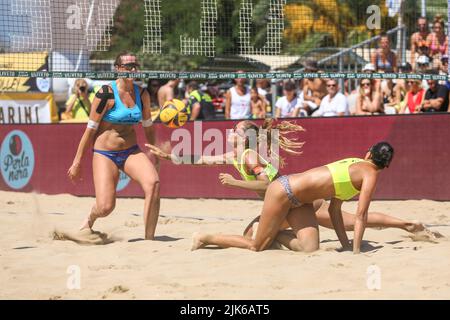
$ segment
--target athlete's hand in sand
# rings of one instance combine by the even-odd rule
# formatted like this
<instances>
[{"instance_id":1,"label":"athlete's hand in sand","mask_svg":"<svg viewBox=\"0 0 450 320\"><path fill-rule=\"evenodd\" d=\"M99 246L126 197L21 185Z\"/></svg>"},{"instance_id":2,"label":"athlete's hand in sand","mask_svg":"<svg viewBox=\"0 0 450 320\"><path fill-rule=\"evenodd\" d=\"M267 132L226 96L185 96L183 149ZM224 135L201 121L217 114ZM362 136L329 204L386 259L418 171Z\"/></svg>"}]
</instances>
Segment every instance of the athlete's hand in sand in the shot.
<instances>
[{"instance_id":1,"label":"athlete's hand in sand","mask_svg":"<svg viewBox=\"0 0 450 320\"><path fill-rule=\"evenodd\" d=\"M149 144L145 144L145 146L149 148L150 152L156 156L156 157L167 160L172 160L171 155L162 151L161 149L153 145Z\"/></svg>"},{"instance_id":2,"label":"athlete's hand in sand","mask_svg":"<svg viewBox=\"0 0 450 320\"><path fill-rule=\"evenodd\" d=\"M68 170L67 174L69 178L72 182L76 182L78 180L82 180L81 175L81 165L76 163L74 163Z\"/></svg>"},{"instance_id":3,"label":"athlete's hand in sand","mask_svg":"<svg viewBox=\"0 0 450 320\"><path fill-rule=\"evenodd\" d=\"M237 180L230 175L231 174L222 173L220 174L219 175L219 180L221 181L222 185L230 186L234 185L232 184Z\"/></svg>"}]
</instances>

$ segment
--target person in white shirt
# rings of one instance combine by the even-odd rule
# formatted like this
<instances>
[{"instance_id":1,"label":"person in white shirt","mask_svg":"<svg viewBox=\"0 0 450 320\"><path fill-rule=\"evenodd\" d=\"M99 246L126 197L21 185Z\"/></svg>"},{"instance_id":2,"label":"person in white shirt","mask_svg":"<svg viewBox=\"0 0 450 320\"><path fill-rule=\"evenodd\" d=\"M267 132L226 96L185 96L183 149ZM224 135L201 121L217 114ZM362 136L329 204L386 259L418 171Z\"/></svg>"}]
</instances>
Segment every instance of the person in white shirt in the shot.
<instances>
[{"instance_id":1,"label":"person in white shirt","mask_svg":"<svg viewBox=\"0 0 450 320\"><path fill-rule=\"evenodd\" d=\"M251 99L250 90L248 86L245 78L239 78L235 80L235 86L231 87L226 94L225 111L225 119L249 119L251 116ZM243 71L238 71L239 74Z\"/></svg>"},{"instance_id":2,"label":"person in white shirt","mask_svg":"<svg viewBox=\"0 0 450 320\"><path fill-rule=\"evenodd\" d=\"M286 81L283 87L283 97L278 99L275 105L276 110L275 113L275 118L285 118L298 116L298 110L300 107L298 99L296 93L296 84L292 81Z\"/></svg>"},{"instance_id":3,"label":"person in white shirt","mask_svg":"<svg viewBox=\"0 0 450 320\"><path fill-rule=\"evenodd\" d=\"M320 105L319 109L315 112L314 112L313 116L323 116L327 117L332 116L343 116L348 115L348 104L347 97L343 94L339 92L339 88L337 80L333 79L328 79L326 82L326 86L328 95L323 98Z\"/></svg>"}]
</instances>

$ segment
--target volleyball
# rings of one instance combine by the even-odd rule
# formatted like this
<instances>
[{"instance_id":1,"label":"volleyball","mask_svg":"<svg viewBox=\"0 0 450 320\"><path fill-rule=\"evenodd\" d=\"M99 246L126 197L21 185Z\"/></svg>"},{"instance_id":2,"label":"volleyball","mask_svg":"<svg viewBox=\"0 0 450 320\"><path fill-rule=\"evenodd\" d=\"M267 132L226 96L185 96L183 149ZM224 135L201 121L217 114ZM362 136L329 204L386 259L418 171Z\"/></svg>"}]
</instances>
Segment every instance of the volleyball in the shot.
<instances>
[{"instance_id":1,"label":"volleyball","mask_svg":"<svg viewBox=\"0 0 450 320\"><path fill-rule=\"evenodd\" d=\"M186 107L184 103L180 100L176 99L171 99L173 100L166 101L162 107L159 115L161 122L170 128L178 128L182 126L187 122L188 118Z\"/></svg>"}]
</instances>

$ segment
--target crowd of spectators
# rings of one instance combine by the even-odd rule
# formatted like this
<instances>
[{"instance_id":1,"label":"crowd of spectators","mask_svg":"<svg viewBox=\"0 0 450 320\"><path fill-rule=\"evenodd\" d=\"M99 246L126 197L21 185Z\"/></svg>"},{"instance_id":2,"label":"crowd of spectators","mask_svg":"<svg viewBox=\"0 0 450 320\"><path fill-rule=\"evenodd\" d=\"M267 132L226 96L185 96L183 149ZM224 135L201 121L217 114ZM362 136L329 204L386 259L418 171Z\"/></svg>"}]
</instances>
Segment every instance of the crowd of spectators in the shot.
<instances>
[{"instance_id":1,"label":"crowd of spectators","mask_svg":"<svg viewBox=\"0 0 450 320\"><path fill-rule=\"evenodd\" d=\"M341 81L332 79L316 78L298 80L272 81L268 79L248 80L239 77L231 82L213 83L205 83L175 79L163 82L153 79L144 84L149 91L155 116L164 102L177 97L185 102L191 120L206 120L219 118L232 119L259 119L268 117L279 118L302 117L321 117L359 115L395 114L431 112L450 112L449 103L450 85L449 81L424 80L412 80L360 79L355 88L350 89L349 80ZM387 73L396 72L407 73L448 74L448 38L445 32L445 24L442 16L436 16L430 25L426 18L420 17L417 21L417 31L410 36L410 62L400 66L396 53L391 47L389 36L385 32L380 35L377 49L370 55L370 62L363 67L362 73ZM94 90L89 91L87 81L78 78L73 87L71 95L61 118L87 120ZM308 58L304 63L304 72L321 72L317 62Z\"/></svg>"}]
</instances>

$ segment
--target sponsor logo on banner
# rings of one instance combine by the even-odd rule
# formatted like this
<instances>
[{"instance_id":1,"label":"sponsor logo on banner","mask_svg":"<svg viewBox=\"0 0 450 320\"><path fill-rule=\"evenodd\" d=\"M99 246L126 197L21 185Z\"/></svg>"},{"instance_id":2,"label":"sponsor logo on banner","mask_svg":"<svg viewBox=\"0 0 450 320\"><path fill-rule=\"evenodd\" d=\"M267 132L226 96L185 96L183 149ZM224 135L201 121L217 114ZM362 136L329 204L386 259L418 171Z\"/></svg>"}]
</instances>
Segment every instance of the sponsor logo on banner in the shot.
<instances>
[{"instance_id":1,"label":"sponsor logo on banner","mask_svg":"<svg viewBox=\"0 0 450 320\"><path fill-rule=\"evenodd\" d=\"M51 123L54 117L53 106L54 103L52 94L38 93L0 93L0 124L24 124Z\"/></svg>"},{"instance_id":2,"label":"sponsor logo on banner","mask_svg":"<svg viewBox=\"0 0 450 320\"><path fill-rule=\"evenodd\" d=\"M119 172L119 180L116 189L117 192L121 191L127 187L130 181L130 179L121 169Z\"/></svg>"},{"instance_id":3,"label":"sponsor logo on banner","mask_svg":"<svg viewBox=\"0 0 450 320\"><path fill-rule=\"evenodd\" d=\"M19 130L14 130L5 137L1 145L0 152L0 168L1 174L5 182L10 188L18 190L24 188L29 182L33 173L35 163L33 146L30 140L26 134Z\"/></svg>"}]
</instances>

